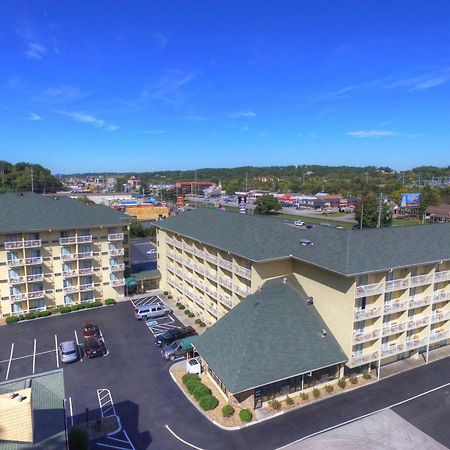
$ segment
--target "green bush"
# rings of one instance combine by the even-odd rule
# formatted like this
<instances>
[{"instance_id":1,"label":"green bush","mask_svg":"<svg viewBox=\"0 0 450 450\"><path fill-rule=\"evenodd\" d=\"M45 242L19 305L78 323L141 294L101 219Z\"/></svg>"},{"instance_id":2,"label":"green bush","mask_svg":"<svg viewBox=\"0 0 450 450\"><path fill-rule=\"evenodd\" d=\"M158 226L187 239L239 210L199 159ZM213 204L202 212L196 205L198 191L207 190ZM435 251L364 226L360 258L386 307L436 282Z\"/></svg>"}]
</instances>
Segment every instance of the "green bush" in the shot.
<instances>
[{"instance_id":1,"label":"green bush","mask_svg":"<svg viewBox=\"0 0 450 450\"><path fill-rule=\"evenodd\" d=\"M172 295L168 295L167 297L168 299L172 299L173 298Z\"/></svg>"},{"instance_id":2,"label":"green bush","mask_svg":"<svg viewBox=\"0 0 450 450\"><path fill-rule=\"evenodd\" d=\"M190 310L186 309L184 312L185 315L187 315L191 313Z\"/></svg>"},{"instance_id":3,"label":"green bush","mask_svg":"<svg viewBox=\"0 0 450 450\"><path fill-rule=\"evenodd\" d=\"M186 315L190 318L192 318L196 315L192 312L190 312Z\"/></svg>"},{"instance_id":4,"label":"green bush","mask_svg":"<svg viewBox=\"0 0 450 450\"><path fill-rule=\"evenodd\" d=\"M18 317L19 321L24 320L24 315L22 314L21 313Z\"/></svg>"},{"instance_id":5,"label":"green bush","mask_svg":"<svg viewBox=\"0 0 450 450\"><path fill-rule=\"evenodd\" d=\"M80 303L78 306L78 310L86 309L88 304L89 303Z\"/></svg>"},{"instance_id":6,"label":"green bush","mask_svg":"<svg viewBox=\"0 0 450 450\"><path fill-rule=\"evenodd\" d=\"M79 305L73 305L69 307L71 312L76 311L79 309Z\"/></svg>"},{"instance_id":7,"label":"green bush","mask_svg":"<svg viewBox=\"0 0 450 450\"><path fill-rule=\"evenodd\" d=\"M195 319L195 323L198 325L200 325L201 322L202 324L202 320L200 318L196 318L198 319Z\"/></svg>"},{"instance_id":8,"label":"green bush","mask_svg":"<svg viewBox=\"0 0 450 450\"><path fill-rule=\"evenodd\" d=\"M17 316L11 316L6 318L6 324L11 324L15 323L19 321L19 317Z\"/></svg>"},{"instance_id":9,"label":"green bush","mask_svg":"<svg viewBox=\"0 0 450 450\"><path fill-rule=\"evenodd\" d=\"M180 304L179 308L180 310L184 310L185 308L186 307L182 304Z\"/></svg>"},{"instance_id":10,"label":"green bush","mask_svg":"<svg viewBox=\"0 0 450 450\"><path fill-rule=\"evenodd\" d=\"M349 380L351 384L355 385L356 384L358 383L358 380L356 376L351 376Z\"/></svg>"},{"instance_id":11,"label":"green bush","mask_svg":"<svg viewBox=\"0 0 450 450\"><path fill-rule=\"evenodd\" d=\"M202 320L199 324L200 327L205 327L206 325Z\"/></svg>"},{"instance_id":12,"label":"green bush","mask_svg":"<svg viewBox=\"0 0 450 450\"><path fill-rule=\"evenodd\" d=\"M167 295L170 293L168 291L164 291L164 295L168 296Z\"/></svg>"},{"instance_id":13,"label":"green bush","mask_svg":"<svg viewBox=\"0 0 450 450\"><path fill-rule=\"evenodd\" d=\"M338 385L341 389L345 389L346 385L346 380L344 378L340 378L337 383Z\"/></svg>"},{"instance_id":14,"label":"green bush","mask_svg":"<svg viewBox=\"0 0 450 450\"><path fill-rule=\"evenodd\" d=\"M334 386L332 385L326 385L324 388L326 392L330 394L331 393L334 391Z\"/></svg>"},{"instance_id":15,"label":"green bush","mask_svg":"<svg viewBox=\"0 0 450 450\"><path fill-rule=\"evenodd\" d=\"M88 450L89 446L89 438L88 434L85 430L78 428L72 428L69 433L68 438L69 450Z\"/></svg>"},{"instance_id":16,"label":"green bush","mask_svg":"<svg viewBox=\"0 0 450 450\"><path fill-rule=\"evenodd\" d=\"M48 310L45 310L40 312L40 317L47 317L51 315L52 313L52 312Z\"/></svg>"},{"instance_id":17,"label":"green bush","mask_svg":"<svg viewBox=\"0 0 450 450\"><path fill-rule=\"evenodd\" d=\"M186 385L188 393L192 395L194 391L201 382L200 380L191 380L186 383Z\"/></svg>"},{"instance_id":18,"label":"green bush","mask_svg":"<svg viewBox=\"0 0 450 450\"><path fill-rule=\"evenodd\" d=\"M277 411L281 409L281 404L278 400L274 399L274 400L269 401L269 404L271 408Z\"/></svg>"},{"instance_id":19,"label":"green bush","mask_svg":"<svg viewBox=\"0 0 450 450\"><path fill-rule=\"evenodd\" d=\"M286 405L291 406L295 403L294 399L288 396L287 396L285 400Z\"/></svg>"},{"instance_id":20,"label":"green bush","mask_svg":"<svg viewBox=\"0 0 450 450\"><path fill-rule=\"evenodd\" d=\"M199 401L203 397L211 394L211 390L206 386L203 383L199 382L195 387L193 391L193 395L196 400Z\"/></svg>"},{"instance_id":21,"label":"green bush","mask_svg":"<svg viewBox=\"0 0 450 450\"><path fill-rule=\"evenodd\" d=\"M212 395L206 395L199 399L199 404L202 409L206 411L212 410L217 407L218 403L219 403L217 398Z\"/></svg>"},{"instance_id":22,"label":"green bush","mask_svg":"<svg viewBox=\"0 0 450 450\"><path fill-rule=\"evenodd\" d=\"M231 417L234 413L235 410L234 409L232 406L227 404L228 405L223 406L222 409L222 413L223 417Z\"/></svg>"},{"instance_id":23,"label":"green bush","mask_svg":"<svg viewBox=\"0 0 450 450\"><path fill-rule=\"evenodd\" d=\"M364 371L366 372L363 372L363 378L364 380L368 380L372 378L372 376L368 371Z\"/></svg>"},{"instance_id":24,"label":"green bush","mask_svg":"<svg viewBox=\"0 0 450 450\"><path fill-rule=\"evenodd\" d=\"M303 391L300 395L302 399L303 400L305 401L309 399L309 394L304 392Z\"/></svg>"},{"instance_id":25,"label":"green bush","mask_svg":"<svg viewBox=\"0 0 450 450\"><path fill-rule=\"evenodd\" d=\"M186 385L188 382L193 380L200 381L200 377L196 374L184 374L182 378L182 382Z\"/></svg>"},{"instance_id":26,"label":"green bush","mask_svg":"<svg viewBox=\"0 0 450 450\"><path fill-rule=\"evenodd\" d=\"M38 318L42 317L42 313L40 311L36 311L31 314L33 314L33 318Z\"/></svg>"},{"instance_id":27,"label":"green bush","mask_svg":"<svg viewBox=\"0 0 450 450\"><path fill-rule=\"evenodd\" d=\"M72 311L72 310L70 306L63 306L59 308L59 312L62 314L67 313Z\"/></svg>"},{"instance_id":28,"label":"green bush","mask_svg":"<svg viewBox=\"0 0 450 450\"><path fill-rule=\"evenodd\" d=\"M320 395L320 390L316 388L313 389L313 394L314 398L319 398L321 394Z\"/></svg>"},{"instance_id":29,"label":"green bush","mask_svg":"<svg viewBox=\"0 0 450 450\"><path fill-rule=\"evenodd\" d=\"M179 302L177 302L176 305L178 307L182 304Z\"/></svg>"},{"instance_id":30,"label":"green bush","mask_svg":"<svg viewBox=\"0 0 450 450\"><path fill-rule=\"evenodd\" d=\"M116 304L116 300L111 298L109 298L105 300L105 305L112 305Z\"/></svg>"},{"instance_id":31,"label":"green bush","mask_svg":"<svg viewBox=\"0 0 450 450\"><path fill-rule=\"evenodd\" d=\"M249 422L251 421L253 416L250 410L246 409L242 409L239 414L239 416L242 422Z\"/></svg>"},{"instance_id":32,"label":"green bush","mask_svg":"<svg viewBox=\"0 0 450 450\"><path fill-rule=\"evenodd\" d=\"M34 314L33 312L29 312L29 313L24 314L24 320L27 320L35 318Z\"/></svg>"}]
</instances>

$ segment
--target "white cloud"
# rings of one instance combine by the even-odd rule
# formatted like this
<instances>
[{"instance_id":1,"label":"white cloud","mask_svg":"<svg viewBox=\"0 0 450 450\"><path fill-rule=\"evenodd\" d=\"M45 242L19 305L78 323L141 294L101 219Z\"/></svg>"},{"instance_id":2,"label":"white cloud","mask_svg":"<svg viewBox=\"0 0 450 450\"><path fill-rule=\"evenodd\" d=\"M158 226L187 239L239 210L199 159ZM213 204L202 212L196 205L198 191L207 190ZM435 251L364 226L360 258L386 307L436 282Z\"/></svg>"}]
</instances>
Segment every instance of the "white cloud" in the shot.
<instances>
[{"instance_id":1,"label":"white cloud","mask_svg":"<svg viewBox=\"0 0 450 450\"><path fill-rule=\"evenodd\" d=\"M156 33L153 36L157 46L161 48L162 48L166 47L169 41L169 36L160 32Z\"/></svg>"},{"instance_id":2,"label":"white cloud","mask_svg":"<svg viewBox=\"0 0 450 450\"><path fill-rule=\"evenodd\" d=\"M240 131L245 132L249 130L249 127L246 125L244 125L240 127Z\"/></svg>"},{"instance_id":3,"label":"white cloud","mask_svg":"<svg viewBox=\"0 0 450 450\"><path fill-rule=\"evenodd\" d=\"M359 131L346 132L346 135L353 137L360 138L375 138L394 137L417 138L424 135L416 133L415 134L405 133L401 133L396 131L388 130L357 130Z\"/></svg>"},{"instance_id":4,"label":"white cloud","mask_svg":"<svg viewBox=\"0 0 450 450\"><path fill-rule=\"evenodd\" d=\"M439 76L433 78L427 79L416 84L413 88L413 90L424 90L439 86L440 85L445 83L450 80L450 76Z\"/></svg>"},{"instance_id":5,"label":"white cloud","mask_svg":"<svg viewBox=\"0 0 450 450\"><path fill-rule=\"evenodd\" d=\"M28 117L25 119L32 121L38 121L42 120L42 117L37 114L33 112L30 112Z\"/></svg>"},{"instance_id":6,"label":"white cloud","mask_svg":"<svg viewBox=\"0 0 450 450\"><path fill-rule=\"evenodd\" d=\"M92 115L79 112L70 112L60 111L59 113L68 117L77 122L88 124L94 127L94 128L98 128L102 129L106 131L114 131L120 128L119 126L109 123L102 119L100 119Z\"/></svg>"},{"instance_id":7,"label":"white cloud","mask_svg":"<svg viewBox=\"0 0 450 450\"><path fill-rule=\"evenodd\" d=\"M152 89L143 91L141 95L142 99L147 100L159 100L174 105L182 103L184 99L184 97L181 92L181 88L191 82L195 77L195 72L184 73L177 70L172 70L167 73L156 83Z\"/></svg>"},{"instance_id":8,"label":"white cloud","mask_svg":"<svg viewBox=\"0 0 450 450\"><path fill-rule=\"evenodd\" d=\"M230 118L234 119L243 118L252 118L256 116L256 115L257 114L252 111L248 110L244 110L244 111L233 112L228 114Z\"/></svg>"},{"instance_id":9,"label":"white cloud","mask_svg":"<svg viewBox=\"0 0 450 450\"><path fill-rule=\"evenodd\" d=\"M46 55L47 51L45 47L37 43L33 42L29 42L28 44L27 42L27 48L25 52L25 54L29 59L40 60Z\"/></svg>"},{"instance_id":10,"label":"white cloud","mask_svg":"<svg viewBox=\"0 0 450 450\"><path fill-rule=\"evenodd\" d=\"M79 101L85 99L93 93L91 92L85 92L78 88L73 86L65 85L59 85L61 86L47 88L39 93L34 99L35 100L47 103L59 104Z\"/></svg>"},{"instance_id":11,"label":"white cloud","mask_svg":"<svg viewBox=\"0 0 450 450\"><path fill-rule=\"evenodd\" d=\"M268 133L265 131L260 131L258 134L258 136L262 137L266 137Z\"/></svg>"},{"instance_id":12,"label":"white cloud","mask_svg":"<svg viewBox=\"0 0 450 450\"><path fill-rule=\"evenodd\" d=\"M185 115L180 117L183 119L189 121L199 122L208 120L208 117L200 115L190 114L191 115Z\"/></svg>"}]
</instances>

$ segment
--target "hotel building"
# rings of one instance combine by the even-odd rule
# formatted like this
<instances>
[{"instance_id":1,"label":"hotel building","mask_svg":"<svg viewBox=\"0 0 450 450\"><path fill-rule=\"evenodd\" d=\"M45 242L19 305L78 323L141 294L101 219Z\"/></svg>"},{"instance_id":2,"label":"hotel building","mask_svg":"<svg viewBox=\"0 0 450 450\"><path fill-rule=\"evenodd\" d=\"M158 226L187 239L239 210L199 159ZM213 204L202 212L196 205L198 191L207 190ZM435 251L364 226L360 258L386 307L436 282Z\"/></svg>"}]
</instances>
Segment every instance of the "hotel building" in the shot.
<instances>
[{"instance_id":1,"label":"hotel building","mask_svg":"<svg viewBox=\"0 0 450 450\"><path fill-rule=\"evenodd\" d=\"M52 307L120 297L124 295L124 270L128 261L128 231L129 217L105 206L93 206L67 197L57 196L44 196L32 193L6 193L0 195L0 314L4 317Z\"/></svg>"},{"instance_id":2,"label":"hotel building","mask_svg":"<svg viewBox=\"0 0 450 450\"><path fill-rule=\"evenodd\" d=\"M450 343L450 224L443 224L361 230L341 229L318 226L311 229L301 229L273 218L242 215L204 208L186 212L179 216L158 222L157 241L161 287L169 291L210 327L198 340L198 349L201 356L203 351L209 372L226 393L239 394L225 383L227 354L236 355L224 341L220 352L211 348L211 342L215 342L215 334L224 337L223 327L228 326L228 337L234 329L230 319L222 322L221 318L234 317L236 327L246 326L238 316L250 316L245 306L247 296L263 296L257 306L267 301L268 309L273 311L272 303L277 301L277 288L280 298L286 298L286 305L296 306L286 288L298 293L298 302L307 302L311 309L295 309L298 321L306 323L318 312L317 327L323 322L322 337L331 336L336 342L336 351L330 357L330 378L377 368L397 360L410 357L428 359L432 350ZM303 335L301 342L293 332L287 334L279 320L262 315L267 321L265 332L272 336L278 333L303 348L310 346L313 339ZM307 351L297 374L294 367L286 376L302 376L302 389L305 374L311 375L317 367L315 361L305 364L305 359L314 358ZM257 382L264 381L267 392L270 380L253 380L238 389L257 387ZM294 311L284 311L280 300L279 312L288 321ZM254 326L249 323L248 337ZM273 373L273 382L281 380ZM276 280L276 290L270 280ZM287 361L278 361L279 367ZM253 340L263 338L258 334ZM270 353L266 346L264 354ZM231 346L240 344L232 341Z\"/></svg>"}]
</instances>

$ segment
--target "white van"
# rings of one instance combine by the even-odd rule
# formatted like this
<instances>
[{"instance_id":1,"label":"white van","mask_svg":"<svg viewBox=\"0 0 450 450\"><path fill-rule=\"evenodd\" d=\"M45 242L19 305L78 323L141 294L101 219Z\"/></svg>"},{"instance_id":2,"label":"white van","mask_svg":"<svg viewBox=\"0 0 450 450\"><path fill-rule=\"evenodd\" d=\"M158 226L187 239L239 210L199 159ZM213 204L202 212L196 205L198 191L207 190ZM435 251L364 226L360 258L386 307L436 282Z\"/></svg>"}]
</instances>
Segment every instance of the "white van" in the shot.
<instances>
[{"instance_id":1,"label":"white van","mask_svg":"<svg viewBox=\"0 0 450 450\"><path fill-rule=\"evenodd\" d=\"M142 319L146 320L149 318L158 318L172 313L172 310L164 305L143 305L135 307L135 315L136 319L140 320Z\"/></svg>"},{"instance_id":2,"label":"white van","mask_svg":"<svg viewBox=\"0 0 450 450\"><path fill-rule=\"evenodd\" d=\"M305 222L300 220L296 220L294 223L295 226L304 226L305 224Z\"/></svg>"}]
</instances>

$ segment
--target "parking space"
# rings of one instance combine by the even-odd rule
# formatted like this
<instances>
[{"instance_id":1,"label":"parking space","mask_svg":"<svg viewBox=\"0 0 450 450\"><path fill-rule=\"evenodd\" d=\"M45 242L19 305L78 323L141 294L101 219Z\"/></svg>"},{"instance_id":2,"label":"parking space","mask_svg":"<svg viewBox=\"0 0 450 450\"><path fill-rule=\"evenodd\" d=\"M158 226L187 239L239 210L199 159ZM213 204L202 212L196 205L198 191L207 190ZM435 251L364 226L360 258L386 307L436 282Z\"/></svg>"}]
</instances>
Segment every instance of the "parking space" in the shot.
<instances>
[{"instance_id":1,"label":"parking space","mask_svg":"<svg viewBox=\"0 0 450 450\"><path fill-rule=\"evenodd\" d=\"M155 305L159 305L163 304L162 300L157 296L156 295L152 295L150 296L146 296L133 299L131 301L134 307L140 306Z\"/></svg>"}]
</instances>

